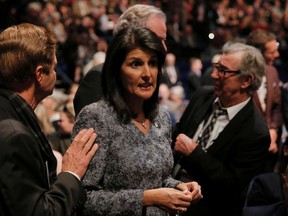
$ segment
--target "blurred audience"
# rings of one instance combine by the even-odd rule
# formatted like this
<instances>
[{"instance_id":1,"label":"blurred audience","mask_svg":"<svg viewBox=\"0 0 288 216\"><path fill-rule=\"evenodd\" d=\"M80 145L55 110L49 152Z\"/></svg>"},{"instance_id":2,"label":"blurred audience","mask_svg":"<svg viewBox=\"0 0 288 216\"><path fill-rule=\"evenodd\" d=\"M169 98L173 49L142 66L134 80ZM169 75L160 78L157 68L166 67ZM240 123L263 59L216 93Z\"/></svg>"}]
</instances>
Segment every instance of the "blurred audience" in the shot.
<instances>
[{"instance_id":1,"label":"blurred audience","mask_svg":"<svg viewBox=\"0 0 288 216\"><path fill-rule=\"evenodd\" d=\"M58 130L57 130L52 134L47 137L50 142L53 150L55 150L63 155L64 155L66 151L69 147L71 143L71 135L74 124L75 119L75 115L73 105L71 102L70 104L66 104L59 114L59 119L57 122L58 126Z\"/></svg>"},{"instance_id":2,"label":"blurred audience","mask_svg":"<svg viewBox=\"0 0 288 216\"><path fill-rule=\"evenodd\" d=\"M163 73L161 81L161 83L165 83L170 89L173 85L174 86L179 84L179 74L178 69L176 65L176 57L174 53L168 53L166 54L165 63L163 67Z\"/></svg>"},{"instance_id":3,"label":"blurred audience","mask_svg":"<svg viewBox=\"0 0 288 216\"><path fill-rule=\"evenodd\" d=\"M209 67L205 70L203 75L202 76L201 85L213 85L213 78L212 80L211 75L213 71L213 65L218 63L221 55L220 54L216 54L212 57L211 62L211 66Z\"/></svg>"},{"instance_id":4,"label":"blurred audience","mask_svg":"<svg viewBox=\"0 0 288 216\"><path fill-rule=\"evenodd\" d=\"M173 125L177 124L176 123L176 120L175 115L173 111L176 107L176 104L170 100L170 90L167 84L163 83L161 83L159 87L159 94L158 92L159 103L160 107L168 111L169 113L172 124Z\"/></svg>"},{"instance_id":5,"label":"blurred audience","mask_svg":"<svg viewBox=\"0 0 288 216\"><path fill-rule=\"evenodd\" d=\"M170 101L172 101L174 105L174 110L170 110L174 113L174 115L176 122L178 122L182 116L183 113L188 104L189 101L187 100L185 96L185 92L183 87L179 85L175 86L170 88Z\"/></svg>"},{"instance_id":6,"label":"blurred audience","mask_svg":"<svg viewBox=\"0 0 288 216\"><path fill-rule=\"evenodd\" d=\"M187 81L190 92L189 90L189 97L201 86L201 82L202 72L203 66L202 61L201 59L196 57L191 57L189 61L190 68L189 69Z\"/></svg>"},{"instance_id":7,"label":"blurred audience","mask_svg":"<svg viewBox=\"0 0 288 216\"><path fill-rule=\"evenodd\" d=\"M271 140L269 151L271 155L271 164L272 168L274 167L278 158L278 150L282 140L281 138L283 121L282 117L281 108L281 96L280 83L279 76L277 70L273 65L277 58L279 58L278 44L276 35L270 31L258 29L251 32L247 38L247 44L254 46L260 50L264 58L266 63L265 72L265 76L263 77L261 85L257 91L253 96L254 102L263 116L269 128Z\"/></svg>"},{"instance_id":8,"label":"blurred audience","mask_svg":"<svg viewBox=\"0 0 288 216\"><path fill-rule=\"evenodd\" d=\"M168 61L173 62L167 67L163 68L164 78L162 82L168 84L169 96L169 103L174 104L168 106L177 107L172 101L175 93L181 99L180 92L181 86L185 87L186 98L190 98L188 89L184 82L188 81L189 59L196 57L203 61L201 85L213 85L211 77L211 64L219 62L217 54L225 42L237 38L246 39L250 33L258 29L267 30L275 35L274 42L277 42L277 52L280 57L271 61L266 62L275 68L274 74L278 75L278 81L288 83L287 65L286 60L288 53L288 2L276 0L268 1L259 0L251 1L229 1L225 0L211 1L194 0L174 1L170 0L164 1L153 0L149 1L136 0L132 1L125 0L113 1L100 0L30 1L15 1L2 0L0 4L0 12L2 16L0 23L0 31L13 24L27 22L47 27L58 36L58 48L57 52L58 64L56 69L57 75L56 88L68 95L58 105L58 101L53 101L49 98L38 106L35 111L40 119L46 134L53 134L58 129L59 111L62 110L71 89L78 86L89 69L95 65L101 64L105 58L107 47L111 40L115 23L121 14L130 6L137 3L150 4L161 8L167 16L167 35L166 40ZM282 123L277 124L277 133L273 132L274 126L269 123L272 138L277 140L277 145L271 143L270 151L275 153L277 158L282 151L281 140ZM282 109L284 120L288 126L288 109L283 102ZM288 84L283 84L282 102L286 100L285 96ZM174 123L178 121L177 115L171 111L171 118ZM277 103L271 106L277 110L281 104ZM278 101L278 96L272 96L273 101ZM160 100L162 106L167 103ZM270 109L267 104L265 109ZM279 111L271 111L272 114ZM277 138L273 135L277 134ZM176 88L171 88L176 85Z\"/></svg>"},{"instance_id":9,"label":"blurred audience","mask_svg":"<svg viewBox=\"0 0 288 216\"><path fill-rule=\"evenodd\" d=\"M40 25L48 26L58 37L59 43L64 43L58 49L59 62L61 65L61 72L66 73L72 82L80 82L83 76L83 69L87 63L93 59L93 54L97 53L97 44L104 39L108 44L112 37L112 31L117 20L122 13L130 6L137 3L147 4L151 4L162 9L167 16L167 36L166 41L168 52L174 52L177 57L177 61L187 60L194 56L199 56L203 62L204 70L207 62L209 64L211 59L214 54L213 50L219 50L223 44L227 41L237 37L247 37L251 31L257 29L265 29L270 31L277 35L277 41L279 41L279 51L286 53L278 61L278 65L280 76L285 83L288 79L288 76L284 74L287 66L284 61L287 54L285 50L288 44L287 35L287 14L288 4L284 1L275 0L269 1L229 1L225 0L213 1L205 1L201 0L193 1L189 0L181 1L156 1L158 0L144 1L137 0L131 1L126 0L116 1L75 0L57 1L22 1L19 3L4 0L0 2L0 8L4 18L0 22L0 30L12 24L16 24L24 21ZM62 87L61 82L67 82L63 76L58 76L59 80L58 85ZM71 82L64 86L68 89ZM182 51L187 49L187 53ZM83 45L84 40L86 45Z\"/></svg>"}]
</instances>

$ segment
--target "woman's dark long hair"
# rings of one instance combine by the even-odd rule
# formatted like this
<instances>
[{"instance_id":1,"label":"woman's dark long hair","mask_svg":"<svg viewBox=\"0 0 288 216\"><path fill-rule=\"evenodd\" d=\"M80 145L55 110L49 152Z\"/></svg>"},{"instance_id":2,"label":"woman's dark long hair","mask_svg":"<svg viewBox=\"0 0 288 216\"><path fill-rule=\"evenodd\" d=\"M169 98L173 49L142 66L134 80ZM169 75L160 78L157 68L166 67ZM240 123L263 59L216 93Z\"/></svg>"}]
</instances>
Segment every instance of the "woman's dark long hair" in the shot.
<instances>
[{"instance_id":1,"label":"woman's dark long hair","mask_svg":"<svg viewBox=\"0 0 288 216\"><path fill-rule=\"evenodd\" d=\"M145 116L151 120L154 119L158 111L158 99L159 85L162 73L161 69L164 63L166 52L163 46L161 41L155 33L148 29L142 28L138 28L130 27L122 30L117 33L109 45L106 55L106 59L103 67L102 74L102 86L103 94L104 98L110 102L117 112L120 119L123 123L128 123L133 116L123 97L124 88L120 79L121 67L126 57L129 52L135 49L139 49L156 54L158 62L158 71L157 84L156 89L151 98L150 98L144 102L144 108Z\"/></svg>"}]
</instances>

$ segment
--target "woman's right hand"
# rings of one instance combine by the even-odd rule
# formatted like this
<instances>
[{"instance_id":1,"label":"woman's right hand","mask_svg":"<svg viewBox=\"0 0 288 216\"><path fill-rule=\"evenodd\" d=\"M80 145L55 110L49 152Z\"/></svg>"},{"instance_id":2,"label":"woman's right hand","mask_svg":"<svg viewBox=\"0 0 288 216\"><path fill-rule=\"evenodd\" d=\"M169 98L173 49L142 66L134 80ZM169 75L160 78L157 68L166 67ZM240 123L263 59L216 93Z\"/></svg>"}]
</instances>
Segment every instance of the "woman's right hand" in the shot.
<instances>
[{"instance_id":1,"label":"woman's right hand","mask_svg":"<svg viewBox=\"0 0 288 216\"><path fill-rule=\"evenodd\" d=\"M172 212L183 211L187 211L187 209L190 205L192 201L191 191L185 191L185 192L172 188L160 188L156 189L153 189L144 191L143 205L148 206L158 206L163 207L167 209Z\"/></svg>"}]
</instances>

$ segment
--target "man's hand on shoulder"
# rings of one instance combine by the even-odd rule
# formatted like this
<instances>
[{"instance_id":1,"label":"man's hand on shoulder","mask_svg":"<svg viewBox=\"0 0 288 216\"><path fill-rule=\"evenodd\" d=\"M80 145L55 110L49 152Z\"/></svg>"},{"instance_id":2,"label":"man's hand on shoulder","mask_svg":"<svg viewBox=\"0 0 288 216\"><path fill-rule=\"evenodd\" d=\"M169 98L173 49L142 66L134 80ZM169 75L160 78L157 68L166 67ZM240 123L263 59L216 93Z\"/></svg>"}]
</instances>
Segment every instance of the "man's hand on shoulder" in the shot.
<instances>
[{"instance_id":1,"label":"man's hand on shoulder","mask_svg":"<svg viewBox=\"0 0 288 216\"><path fill-rule=\"evenodd\" d=\"M81 178L79 179L82 179L92 158L95 154L98 148L98 144L95 144L94 142L97 136L93 129L91 128L89 129L84 129L80 131L74 139L70 146L67 150L63 158L62 165L62 171L65 172L71 172L75 174Z\"/></svg>"}]
</instances>

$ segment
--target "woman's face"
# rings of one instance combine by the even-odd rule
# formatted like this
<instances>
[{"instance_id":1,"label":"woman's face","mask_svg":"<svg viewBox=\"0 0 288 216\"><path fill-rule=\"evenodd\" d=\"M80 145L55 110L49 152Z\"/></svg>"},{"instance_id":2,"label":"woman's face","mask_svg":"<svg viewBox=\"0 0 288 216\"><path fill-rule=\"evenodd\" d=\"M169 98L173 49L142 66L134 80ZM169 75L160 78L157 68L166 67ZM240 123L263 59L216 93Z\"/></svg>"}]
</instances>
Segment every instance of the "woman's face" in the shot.
<instances>
[{"instance_id":1,"label":"woman's face","mask_svg":"<svg viewBox=\"0 0 288 216\"><path fill-rule=\"evenodd\" d=\"M153 94L155 90L157 85L158 69L158 62L156 54L144 52L143 50L137 48L129 52L126 57L121 67L121 81L125 91L123 96L128 100L132 101L139 100L143 101L149 99Z\"/></svg>"}]
</instances>

